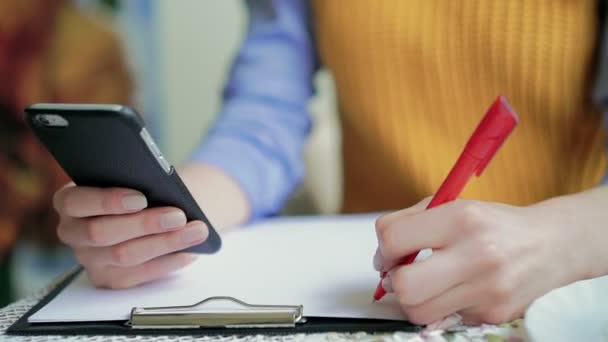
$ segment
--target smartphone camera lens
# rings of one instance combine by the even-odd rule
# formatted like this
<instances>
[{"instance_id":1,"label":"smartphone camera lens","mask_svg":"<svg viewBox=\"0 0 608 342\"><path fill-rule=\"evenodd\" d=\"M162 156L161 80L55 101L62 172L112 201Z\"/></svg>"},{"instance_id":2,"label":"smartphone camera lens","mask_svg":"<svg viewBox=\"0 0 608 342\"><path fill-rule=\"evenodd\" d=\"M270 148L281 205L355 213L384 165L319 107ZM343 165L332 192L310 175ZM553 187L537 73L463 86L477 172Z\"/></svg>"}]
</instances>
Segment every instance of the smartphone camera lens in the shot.
<instances>
[{"instance_id":1,"label":"smartphone camera lens","mask_svg":"<svg viewBox=\"0 0 608 342\"><path fill-rule=\"evenodd\" d=\"M36 116L36 120L41 124L48 127L55 127L60 128L68 126L68 122L66 119L59 115L51 114L43 114Z\"/></svg>"},{"instance_id":2,"label":"smartphone camera lens","mask_svg":"<svg viewBox=\"0 0 608 342\"><path fill-rule=\"evenodd\" d=\"M51 122L47 117L43 115L39 115L38 117L37 115L37 120L44 125L47 126L51 124Z\"/></svg>"}]
</instances>

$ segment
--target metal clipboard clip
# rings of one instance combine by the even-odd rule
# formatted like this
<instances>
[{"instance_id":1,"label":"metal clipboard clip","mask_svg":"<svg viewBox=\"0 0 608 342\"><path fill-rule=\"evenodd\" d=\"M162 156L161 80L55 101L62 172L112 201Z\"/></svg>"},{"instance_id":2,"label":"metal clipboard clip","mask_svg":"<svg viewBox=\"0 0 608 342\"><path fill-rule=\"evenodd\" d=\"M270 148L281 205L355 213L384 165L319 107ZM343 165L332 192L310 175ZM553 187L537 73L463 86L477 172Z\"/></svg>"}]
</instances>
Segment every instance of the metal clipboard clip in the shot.
<instances>
[{"instance_id":1,"label":"metal clipboard clip","mask_svg":"<svg viewBox=\"0 0 608 342\"><path fill-rule=\"evenodd\" d=\"M208 298L195 304L186 306L153 307L141 308L135 307L131 310L130 319L126 324L134 329L185 328L270 328L293 327L298 323L305 323L302 305L293 306L287 305L252 305L232 297L222 296ZM221 302L227 303L233 307L216 306Z\"/></svg>"}]
</instances>

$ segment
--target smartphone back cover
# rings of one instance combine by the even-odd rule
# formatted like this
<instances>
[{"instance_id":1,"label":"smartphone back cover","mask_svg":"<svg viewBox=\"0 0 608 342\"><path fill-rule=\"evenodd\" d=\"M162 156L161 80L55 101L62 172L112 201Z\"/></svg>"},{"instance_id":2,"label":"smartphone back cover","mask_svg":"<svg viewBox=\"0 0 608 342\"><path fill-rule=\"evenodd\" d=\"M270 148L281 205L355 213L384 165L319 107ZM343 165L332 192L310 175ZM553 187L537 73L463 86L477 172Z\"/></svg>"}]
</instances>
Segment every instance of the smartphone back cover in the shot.
<instances>
[{"instance_id":1,"label":"smartphone back cover","mask_svg":"<svg viewBox=\"0 0 608 342\"><path fill-rule=\"evenodd\" d=\"M221 239L180 178L174 168L167 174L158 162L140 135L143 122L135 112L126 107L107 105L113 110L55 110L31 108L26 109L26 120L35 133L76 184L85 186L102 187L124 187L140 191L147 197L149 207L172 206L182 209L189 220L200 220L209 227L209 236L205 242L184 250L190 252L207 254L216 252L221 247ZM64 128L49 128L35 121L34 116L41 113L63 115L69 122L69 126Z\"/></svg>"}]
</instances>

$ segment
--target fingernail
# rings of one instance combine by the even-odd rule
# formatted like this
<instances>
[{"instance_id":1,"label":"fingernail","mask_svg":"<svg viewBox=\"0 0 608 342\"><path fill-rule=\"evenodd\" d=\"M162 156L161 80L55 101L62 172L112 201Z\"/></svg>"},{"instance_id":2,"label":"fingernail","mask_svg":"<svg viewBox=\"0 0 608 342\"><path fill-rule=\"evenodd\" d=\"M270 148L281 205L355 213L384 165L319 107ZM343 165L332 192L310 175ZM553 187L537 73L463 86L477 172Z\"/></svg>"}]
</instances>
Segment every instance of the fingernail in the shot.
<instances>
[{"instance_id":1,"label":"fingernail","mask_svg":"<svg viewBox=\"0 0 608 342\"><path fill-rule=\"evenodd\" d=\"M207 236L207 231L206 227L202 224L197 224L184 228L182 235L182 241L186 244L193 244L198 242L202 242Z\"/></svg>"},{"instance_id":2,"label":"fingernail","mask_svg":"<svg viewBox=\"0 0 608 342\"><path fill-rule=\"evenodd\" d=\"M185 215L182 211L173 211L163 214L160 218L160 226L165 229L170 229L184 226L187 222Z\"/></svg>"},{"instance_id":3,"label":"fingernail","mask_svg":"<svg viewBox=\"0 0 608 342\"><path fill-rule=\"evenodd\" d=\"M373 258L373 265L375 270L380 271L382 270L382 259L378 250L377 249Z\"/></svg>"},{"instance_id":4,"label":"fingernail","mask_svg":"<svg viewBox=\"0 0 608 342\"><path fill-rule=\"evenodd\" d=\"M389 272L382 281L382 286L387 293L392 293L393 291L391 277Z\"/></svg>"},{"instance_id":5,"label":"fingernail","mask_svg":"<svg viewBox=\"0 0 608 342\"><path fill-rule=\"evenodd\" d=\"M198 257L198 255L189 253L181 253L182 257L181 258L181 266L184 267L189 265L196 261Z\"/></svg>"},{"instance_id":6,"label":"fingernail","mask_svg":"<svg viewBox=\"0 0 608 342\"><path fill-rule=\"evenodd\" d=\"M145 196L139 195L127 195L122 198L122 205L124 209L131 211L136 211L141 210L147 207L147 200Z\"/></svg>"},{"instance_id":7,"label":"fingernail","mask_svg":"<svg viewBox=\"0 0 608 342\"><path fill-rule=\"evenodd\" d=\"M425 331L429 332L437 330L446 330L462 324L462 316L458 312L447 317L445 317L437 321L431 323L426 326Z\"/></svg>"}]
</instances>

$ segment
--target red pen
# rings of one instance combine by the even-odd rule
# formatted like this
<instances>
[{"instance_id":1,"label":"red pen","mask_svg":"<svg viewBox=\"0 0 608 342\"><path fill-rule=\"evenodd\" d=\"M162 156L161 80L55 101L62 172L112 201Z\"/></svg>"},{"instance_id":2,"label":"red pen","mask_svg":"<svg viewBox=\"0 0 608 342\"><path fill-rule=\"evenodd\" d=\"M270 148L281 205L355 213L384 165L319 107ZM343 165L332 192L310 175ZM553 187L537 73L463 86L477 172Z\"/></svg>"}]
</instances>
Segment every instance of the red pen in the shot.
<instances>
[{"instance_id":1,"label":"red pen","mask_svg":"<svg viewBox=\"0 0 608 342\"><path fill-rule=\"evenodd\" d=\"M499 96L489 109L466 144L462 153L426 209L432 208L453 200L459 195L473 174L479 176L520 120L504 96ZM381 275L381 280L374 294L374 300L380 300L386 293L382 285L382 280L386 275L386 271ZM404 265L410 264L416 259L418 251L404 257L399 264Z\"/></svg>"}]
</instances>

